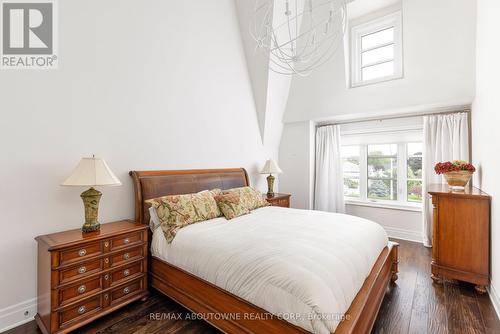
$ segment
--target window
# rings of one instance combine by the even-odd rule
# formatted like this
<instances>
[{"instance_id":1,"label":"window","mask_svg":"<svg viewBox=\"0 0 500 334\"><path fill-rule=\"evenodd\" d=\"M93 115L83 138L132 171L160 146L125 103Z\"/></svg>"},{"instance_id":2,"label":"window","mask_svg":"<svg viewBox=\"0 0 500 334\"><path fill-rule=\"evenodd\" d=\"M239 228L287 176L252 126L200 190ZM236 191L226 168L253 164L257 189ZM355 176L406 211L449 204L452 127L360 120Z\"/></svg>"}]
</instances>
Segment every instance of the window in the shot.
<instances>
[{"instance_id":1,"label":"window","mask_svg":"<svg viewBox=\"0 0 500 334\"><path fill-rule=\"evenodd\" d=\"M344 190L346 200L405 206L419 206L422 200L422 142L405 142L403 143L365 144L343 146L341 151L343 164Z\"/></svg>"},{"instance_id":2,"label":"window","mask_svg":"<svg viewBox=\"0 0 500 334\"><path fill-rule=\"evenodd\" d=\"M397 175L397 144L385 144L383 145L368 145L368 155L367 159L368 165L368 189L367 196L371 199L397 200L397 188L398 184Z\"/></svg>"},{"instance_id":3,"label":"window","mask_svg":"<svg viewBox=\"0 0 500 334\"><path fill-rule=\"evenodd\" d=\"M344 192L345 196L356 198L360 196L360 155L359 146L345 146L341 148L343 168L344 184Z\"/></svg>"},{"instance_id":4,"label":"window","mask_svg":"<svg viewBox=\"0 0 500 334\"><path fill-rule=\"evenodd\" d=\"M351 33L351 86L353 87L394 79L401 78L403 72L402 51L401 12L397 12L392 14L364 24L358 25L353 27Z\"/></svg>"}]
</instances>

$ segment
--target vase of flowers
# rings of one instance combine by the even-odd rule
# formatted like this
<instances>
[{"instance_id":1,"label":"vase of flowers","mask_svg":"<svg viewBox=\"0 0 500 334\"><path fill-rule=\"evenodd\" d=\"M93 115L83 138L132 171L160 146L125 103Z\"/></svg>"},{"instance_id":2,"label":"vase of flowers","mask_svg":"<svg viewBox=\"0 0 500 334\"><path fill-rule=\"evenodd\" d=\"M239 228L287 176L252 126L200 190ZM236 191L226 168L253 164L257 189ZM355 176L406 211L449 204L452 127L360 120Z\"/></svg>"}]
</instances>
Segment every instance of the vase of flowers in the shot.
<instances>
[{"instance_id":1,"label":"vase of flowers","mask_svg":"<svg viewBox=\"0 0 500 334\"><path fill-rule=\"evenodd\" d=\"M449 185L453 190L463 190L469 181L475 171L475 167L470 163L466 161L459 160L450 161L442 162L437 163L435 167L435 172L438 174L443 174L445 179Z\"/></svg>"}]
</instances>

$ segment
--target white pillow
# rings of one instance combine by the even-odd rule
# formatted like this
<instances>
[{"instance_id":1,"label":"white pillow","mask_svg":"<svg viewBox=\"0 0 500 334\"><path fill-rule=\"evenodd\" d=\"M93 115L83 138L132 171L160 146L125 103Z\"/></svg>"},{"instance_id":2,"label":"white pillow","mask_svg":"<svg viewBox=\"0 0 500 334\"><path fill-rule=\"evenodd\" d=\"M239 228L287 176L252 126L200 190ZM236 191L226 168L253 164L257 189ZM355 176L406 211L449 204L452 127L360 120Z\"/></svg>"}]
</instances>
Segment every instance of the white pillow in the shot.
<instances>
[{"instance_id":1,"label":"white pillow","mask_svg":"<svg viewBox=\"0 0 500 334\"><path fill-rule=\"evenodd\" d=\"M154 232L157 227L161 224L158 215L157 217L156 209L152 207L149 208L150 218L150 225L149 225L152 232Z\"/></svg>"}]
</instances>

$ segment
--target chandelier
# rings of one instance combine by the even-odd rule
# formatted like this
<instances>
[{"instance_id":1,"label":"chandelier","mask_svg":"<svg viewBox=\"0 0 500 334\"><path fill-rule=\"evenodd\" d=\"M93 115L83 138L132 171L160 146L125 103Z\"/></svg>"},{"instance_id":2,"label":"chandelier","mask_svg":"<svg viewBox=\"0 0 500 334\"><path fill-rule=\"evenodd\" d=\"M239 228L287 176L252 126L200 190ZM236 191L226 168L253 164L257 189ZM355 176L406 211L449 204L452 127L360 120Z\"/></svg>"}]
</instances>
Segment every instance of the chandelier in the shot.
<instances>
[{"instance_id":1,"label":"chandelier","mask_svg":"<svg viewBox=\"0 0 500 334\"><path fill-rule=\"evenodd\" d=\"M256 43L257 48L264 50L269 54L269 68L278 74L307 76L314 69L322 65L331 58L342 43L347 23L347 0L256 0L253 19L250 24L250 32Z\"/></svg>"}]
</instances>

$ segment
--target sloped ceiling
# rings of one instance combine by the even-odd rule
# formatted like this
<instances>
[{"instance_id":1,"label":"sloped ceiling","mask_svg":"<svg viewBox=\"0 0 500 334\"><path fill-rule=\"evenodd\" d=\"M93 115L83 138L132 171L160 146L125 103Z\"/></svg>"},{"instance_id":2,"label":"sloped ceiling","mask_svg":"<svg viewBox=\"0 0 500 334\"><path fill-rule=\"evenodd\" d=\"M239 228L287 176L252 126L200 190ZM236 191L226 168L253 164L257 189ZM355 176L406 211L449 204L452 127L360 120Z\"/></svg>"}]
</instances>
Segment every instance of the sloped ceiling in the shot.
<instances>
[{"instance_id":1,"label":"sloped ceiling","mask_svg":"<svg viewBox=\"0 0 500 334\"><path fill-rule=\"evenodd\" d=\"M279 75L269 70L269 55L256 47L256 44L250 33L251 22L253 18L255 0L235 0L240 29L241 36L246 57L247 66L251 81L253 92L257 116L262 141L264 145L279 145L279 141L281 137L282 121L286 107L292 78L291 76ZM276 9L283 5L283 1L276 0Z\"/></svg>"},{"instance_id":2,"label":"sloped ceiling","mask_svg":"<svg viewBox=\"0 0 500 334\"><path fill-rule=\"evenodd\" d=\"M268 80L269 68L268 70L269 56L261 52L256 47L255 41L253 39L250 34L250 27L254 6L254 0L235 0L241 36L245 53L247 66L251 81L257 116L262 142L264 140L265 122L266 112Z\"/></svg>"}]
</instances>

